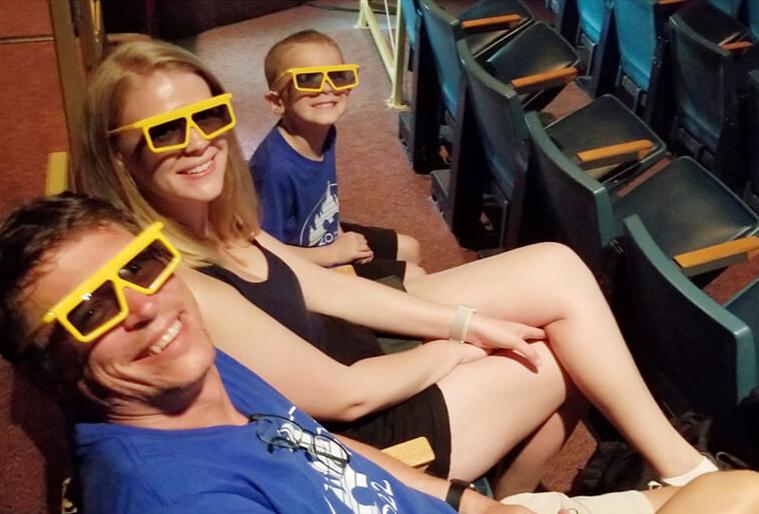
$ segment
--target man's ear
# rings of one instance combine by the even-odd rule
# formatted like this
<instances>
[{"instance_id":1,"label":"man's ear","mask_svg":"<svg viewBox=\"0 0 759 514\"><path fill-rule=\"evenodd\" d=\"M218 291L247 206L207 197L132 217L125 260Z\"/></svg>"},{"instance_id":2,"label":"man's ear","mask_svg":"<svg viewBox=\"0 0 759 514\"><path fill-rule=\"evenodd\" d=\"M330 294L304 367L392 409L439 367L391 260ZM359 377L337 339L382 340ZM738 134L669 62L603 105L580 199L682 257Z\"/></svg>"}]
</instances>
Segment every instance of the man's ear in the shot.
<instances>
[{"instance_id":1,"label":"man's ear","mask_svg":"<svg viewBox=\"0 0 759 514\"><path fill-rule=\"evenodd\" d=\"M269 105L273 113L280 116L284 114L285 110L284 102L280 93L269 90L265 95L265 99Z\"/></svg>"}]
</instances>

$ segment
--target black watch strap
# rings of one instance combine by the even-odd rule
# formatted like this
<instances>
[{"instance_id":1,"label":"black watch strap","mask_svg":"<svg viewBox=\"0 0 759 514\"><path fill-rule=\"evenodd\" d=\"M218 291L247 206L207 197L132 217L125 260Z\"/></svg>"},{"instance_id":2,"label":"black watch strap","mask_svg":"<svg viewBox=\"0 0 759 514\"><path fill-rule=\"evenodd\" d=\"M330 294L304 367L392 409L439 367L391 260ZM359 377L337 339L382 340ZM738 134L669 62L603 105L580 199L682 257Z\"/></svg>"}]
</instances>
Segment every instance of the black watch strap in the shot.
<instances>
[{"instance_id":1,"label":"black watch strap","mask_svg":"<svg viewBox=\"0 0 759 514\"><path fill-rule=\"evenodd\" d=\"M474 489L474 486L469 482L456 479L451 479L449 488L445 500L456 512L458 512L463 494L468 489Z\"/></svg>"}]
</instances>

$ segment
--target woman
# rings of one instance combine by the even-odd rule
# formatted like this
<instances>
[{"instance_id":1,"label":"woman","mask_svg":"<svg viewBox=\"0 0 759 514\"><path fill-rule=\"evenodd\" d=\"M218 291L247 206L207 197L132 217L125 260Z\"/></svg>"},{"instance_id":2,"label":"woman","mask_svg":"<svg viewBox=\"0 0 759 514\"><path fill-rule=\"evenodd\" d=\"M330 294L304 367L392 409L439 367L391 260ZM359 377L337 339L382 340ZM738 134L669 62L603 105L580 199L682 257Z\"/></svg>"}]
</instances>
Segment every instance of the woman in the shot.
<instances>
[{"instance_id":1,"label":"woman","mask_svg":"<svg viewBox=\"0 0 759 514\"><path fill-rule=\"evenodd\" d=\"M190 264L208 274L186 270L183 275L197 297L214 343L265 378L308 413L323 420L341 422L346 434L380 447L419 431L430 438L436 451L436 474L472 480L489 469L521 441L528 438L495 488L498 496L533 489L547 460L558 450L573 422L568 407L573 384L596 404L667 480L677 486L714 467L681 438L659 410L636 369L610 311L591 273L569 249L555 244L534 245L418 279L407 284L409 294L316 266L303 260L258 228L253 189L232 129L234 121L229 100L217 79L191 54L168 44L141 42L122 45L94 71L89 84L85 116L86 138L77 179L78 189L131 211L143 226L159 218ZM361 328L344 322L386 332L432 339L457 339L473 345L436 341L408 351L381 357ZM313 346L346 364L338 364Z\"/></svg>"}]
</instances>

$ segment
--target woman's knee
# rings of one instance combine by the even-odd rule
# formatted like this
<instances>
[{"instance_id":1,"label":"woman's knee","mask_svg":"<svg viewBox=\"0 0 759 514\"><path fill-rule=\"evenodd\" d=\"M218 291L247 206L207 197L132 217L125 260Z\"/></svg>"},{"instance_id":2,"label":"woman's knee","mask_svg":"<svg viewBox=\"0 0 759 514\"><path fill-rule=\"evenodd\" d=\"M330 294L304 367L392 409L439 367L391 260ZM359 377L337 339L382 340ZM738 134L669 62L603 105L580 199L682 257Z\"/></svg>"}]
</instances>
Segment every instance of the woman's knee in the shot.
<instances>
[{"instance_id":1,"label":"woman's knee","mask_svg":"<svg viewBox=\"0 0 759 514\"><path fill-rule=\"evenodd\" d=\"M529 248L533 249L540 264L551 270L559 273L563 273L569 271L575 271L590 272L586 264L573 249L563 244L555 242L544 242L531 245Z\"/></svg>"}]
</instances>

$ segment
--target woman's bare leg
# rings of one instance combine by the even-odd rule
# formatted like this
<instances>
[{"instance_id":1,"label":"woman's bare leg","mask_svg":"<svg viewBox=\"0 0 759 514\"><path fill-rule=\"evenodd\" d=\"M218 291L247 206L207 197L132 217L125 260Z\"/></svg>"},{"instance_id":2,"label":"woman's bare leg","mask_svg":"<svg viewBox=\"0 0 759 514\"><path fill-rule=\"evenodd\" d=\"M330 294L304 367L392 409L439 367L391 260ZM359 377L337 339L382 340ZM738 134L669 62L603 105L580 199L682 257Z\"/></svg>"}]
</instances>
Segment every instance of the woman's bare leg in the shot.
<instances>
[{"instance_id":1,"label":"woman's bare leg","mask_svg":"<svg viewBox=\"0 0 759 514\"><path fill-rule=\"evenodd\" d=\"M703 457L684 440L670 424L653 399L635 365L609 308L593 276L581 260L569 249L556 243L542 243L522 248L411 281L405 285L411 294L445 303L474 305L488 315L544 328L557 358L577 386L620 430L654 467L660 475L666 477L682 474L695 467ZM487 394L490 378L473 377L481 394Z\"/></svg>"},{"instance_id":2,"label":"woman's bare leg","mask_svg":"<svg viewBox=\"0 0 759 514\"><path fill-rule=\"evenodd\" d=\"M485 473L523 440L534 433L517 458L520 462L520 472L511 475L515 482L512 486L521 491L534 489L533 477L542 474L545 463L560 447L565 438L565 433L553 419L558 408L566 401L568 388L567 380L560 366L546 345L539 342L536 347L544 363L538 373L527 367L520 360L504 355L494 355L478 361L458 366L438 383L444 397L449 414L451 433L451 461L449 477L472 480Z\"/></svg>"},{"instance_id":3,"label":"woman's bare leg","mask_svg":"<svg viewBox=\"0 0 759 514\"><path fill-rule=\"evenodd\" d=\"M496 498L500 498L522 492L534 491L540 483L551 459L557 455L576 426L580 418L587 410L587 402L573 386L568 392L567 400L559 408L536 432L521 443L511 453L508 459L499 464L494 475L495 479L490 482Z\"/></svg>"},{"instance_id":4,"label":"woman's bare leg","mask_svg":"<svg viewBox=\"0 0 759 514\"><path fill-rule=\"evenodd\" d=\"M644 493L656 510L656 514L690 514L700 512L712 514L754 514L759 512L759 474L751 471L731 471L710 473L697 478L682 488L664 488Z\"/></svg>"}]
</instances>

